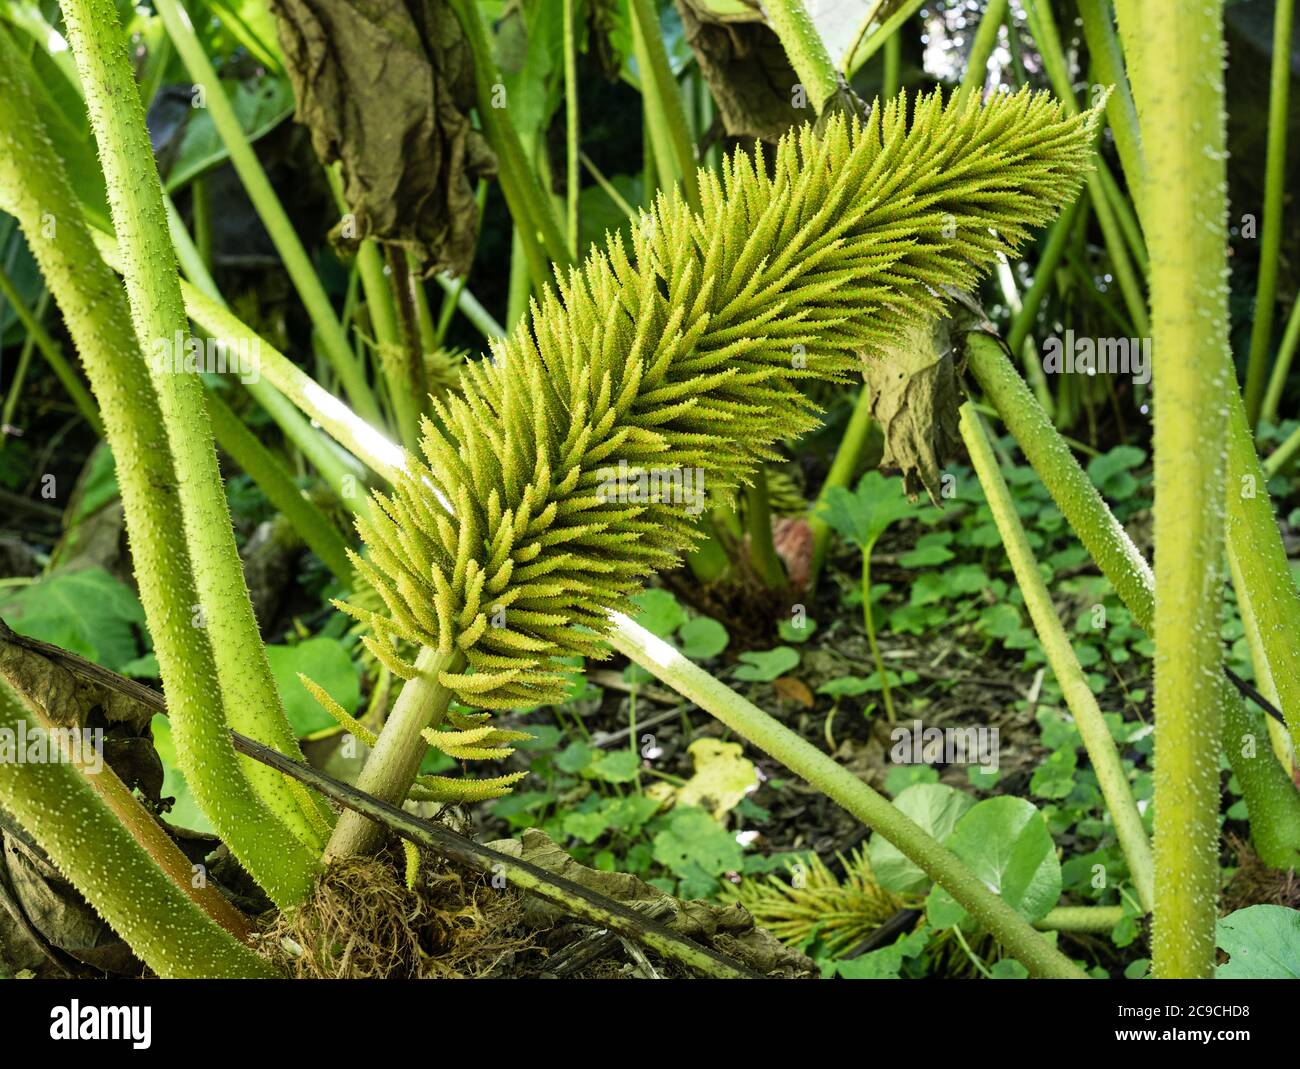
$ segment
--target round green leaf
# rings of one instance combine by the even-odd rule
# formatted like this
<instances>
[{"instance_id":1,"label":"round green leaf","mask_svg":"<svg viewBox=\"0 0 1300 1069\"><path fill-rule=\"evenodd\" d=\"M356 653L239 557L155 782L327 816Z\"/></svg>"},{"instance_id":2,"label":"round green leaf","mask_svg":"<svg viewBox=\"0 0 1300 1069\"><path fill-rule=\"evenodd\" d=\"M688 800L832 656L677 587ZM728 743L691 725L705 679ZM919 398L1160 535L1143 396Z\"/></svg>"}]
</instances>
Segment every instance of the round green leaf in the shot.
<instances>
[{"instance_id":1,"label":"round green leaf","mask_svg":"<svg viewBox=\"0 0 1300 1069\"><path fill-rule=\"evenodd\" d=\"M910 786L900 792L894 803L900 810L940 843L944 843L960 819L975 804L969 796L949 786L935 783L923 783ZM887 890L904 894L918 893L930 883L928 876L879 833L874 833L868 847L868 858L877 882Z\"/></svg>"},{"instance_id":2,"label":"round green leaf","mask_svg":"<svg viewBox=\"0 0 1300 1069\"><path fill-rule=\"evenodd\" d=\"M698 616L682 624L678 633L683 655L693 660L703 660L717 655L725 649L729 641L729 636L725 627L715 619L705 616Z\"/></svg>"},{"instance_id":3,"label":"round green leaf","mask_svg":"<svg viewBox=\"0 0 1300 1069\"><path fill-rule=\"evenodd\" d=\"M1012 796L1000 796L977 803L957 822L945 844L968 866L987 888L995 893L1031 923L1044 917L1058 901L1062 886L1060 865L1050 833L1042 816L1030 801ZM927 900L927 910L932 924L939 926L942 918L951 926L954 907L960 908L946 891L936 886Z\"/></svg>"},{"instance_id":4,"label":"round green leaf","mask_svg":"<svg viewBox=\"0 0 1300 1069\"><path fill-rule=\"evenodd\" d=\"M637 607L636 622L660 638L668 638L680 627L687 622L686 613L671 592L658 588L653 588L642 591L631 599Z\"/></svg>"},{"instance_id":5,"label":"round green leaf","mask_svg":"<svg viewBox=\"0 0 1300 1069\"><path fill-rule=\"evenodd\" d=\"M1216 978L1239 979L1300 979L1300 911L1276 905L1263 904L1238 909L1217 923L1217 945L1230 956L1230 961L1216 969Z\"/></svg>"},{"instance_id":6,"label":"round green leaf","mask_svg":"<svg viewBox=\"0 0 1300 1069\"><path fill-rule=\"evenodd\" d=\"M782 646L768 651L751 651L740 655L741 663L735 671L735 677L739 680L769 682L776 679L798 665L801 657L797 651L789 647Z\"/></svg>"}]
</instances>

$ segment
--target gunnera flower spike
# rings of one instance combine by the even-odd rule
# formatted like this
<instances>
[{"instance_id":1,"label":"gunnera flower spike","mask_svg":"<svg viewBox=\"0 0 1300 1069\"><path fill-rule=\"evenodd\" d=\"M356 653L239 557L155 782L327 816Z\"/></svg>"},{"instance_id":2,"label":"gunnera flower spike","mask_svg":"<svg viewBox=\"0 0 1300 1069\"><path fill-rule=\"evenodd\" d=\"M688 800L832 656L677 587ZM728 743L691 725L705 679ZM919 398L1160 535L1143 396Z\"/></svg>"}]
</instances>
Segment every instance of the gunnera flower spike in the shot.
<instances>
[{"instance_id":1,"label":"gunnera flower spike","mask_svg":"<svg viewBox=\"0 0 1300 1069\"><path fill-rule=\"evenodd\" d=\"M381 597L387 612L338 605L373 629L366 646L395 673L410 680L415 669L397 653L396 641L464 655L465 671L441 672L438 680L468 706L486 710L562 701L567 684L558 657L600 657L609 611L623 609L652 573L672 567L697 538L693 509L669 492L649 501L617 492L618 477L654 470L661 486L691 485L724 495L749 478L758 461L775 458L774 443L814 428L820 413L799 389L801 379L847 380L863 361L881 359L891 337L942 312L944 286L971 287L999 253L1010 253L1077 194L1090 162L1097 111L1070 116L1051 96L1021 91L988 102L932 94L875 105L866 121L833 117L819 133L806 124L783 138L770 162L762 151L732 154L719 173L700 171L701 210L694 214L677 192L661 193L635 229L629 251L617 233L533 304L530 317L492 348L492 359L466 363L460 394L433 401L436 420L423 421L423 464L412 457L388 494L376 493L370 519L357 521L369 553L354 564Z\"/></svg>"}]
</instances>

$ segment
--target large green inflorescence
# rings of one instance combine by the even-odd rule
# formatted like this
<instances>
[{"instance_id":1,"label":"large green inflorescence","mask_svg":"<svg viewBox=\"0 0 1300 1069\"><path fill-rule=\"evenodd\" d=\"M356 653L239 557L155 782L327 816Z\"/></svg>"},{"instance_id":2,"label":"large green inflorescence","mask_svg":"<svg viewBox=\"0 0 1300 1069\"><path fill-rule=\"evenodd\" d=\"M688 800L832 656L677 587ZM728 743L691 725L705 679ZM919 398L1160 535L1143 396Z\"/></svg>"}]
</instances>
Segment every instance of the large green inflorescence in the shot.
<instances>
[{"instance_id":1,"label":"large green inflorescence","mask_svg":"<svg viewBox=\"0 0 1300 1069\"><path fill-rule=\"evenodd\" d=\"M730 156L720 174L700 171L701 210L694 214L677 192L661 195L635 228L630 255L617 235L533 304L530 315L486 359L465 364L462 394L433 402L436 421L424 421L425 465L413 459L359 528L370 552L356 566L383 598L387 614L340 605L373 628L367 645L400 676L415 674L394 649L395 640L464 654L468 668L439 677L465 703L482 709L529 706L562 699L567 684L555 658L566 655L600 656L608 612L624 608L652 572L672 567L695 540L702 493L728 494L774 452L774 443L815 427L820 413L798 388L801 379L845 380L862 360L881 359L892 336L943 311L945 286L971 287L999 253L1012 251L1076 195L1090 163L1096 112L1070 116L1050 96L1020 91L988 102L932 95L875 106L866 122L832 117L819 132L806 125L781 140L770 168L761 151Z\"/></svg>"}]
</instances>

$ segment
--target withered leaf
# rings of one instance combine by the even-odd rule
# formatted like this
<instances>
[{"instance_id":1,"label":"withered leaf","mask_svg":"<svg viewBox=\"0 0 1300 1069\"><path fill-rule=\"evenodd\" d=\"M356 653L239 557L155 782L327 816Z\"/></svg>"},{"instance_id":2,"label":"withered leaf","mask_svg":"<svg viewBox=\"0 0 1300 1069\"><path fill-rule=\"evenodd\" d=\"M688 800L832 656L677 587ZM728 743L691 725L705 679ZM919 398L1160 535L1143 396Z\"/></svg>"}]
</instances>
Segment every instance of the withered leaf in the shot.
<instances>
[{"instance_id":1,"label":"withered leaf","mask_svg":"<svg viewBox=\"0 0 1300 1069\"><path fill-rule=\"evenodd\" d=\"M756 926L750 914L738 903L724 904L701 900L681 901L627 873L603 871L583 866L540 830L528 828L519 839L498 840L487 844L492 849L525 860L657 919L671 929L731 957L764 976L784 978L807 978L815 974L815 967L803 954L778 942L769 932ZM539 910L532 923L552 923L558 907L530 901L526 908Z\"/></svg>"},{"instance_id":2,"label":"withered leaf","mask_svg":"<svg viewBox=\"0 0 1300 1069\"><path fill-rule=\"evenodd\" d=\"M425 276L443 270L462 275L470 269L479 221L474 197L476 180L496 173L496 160L484 138L472 128L468 114L475 97L472 53L454 14L444 0L369 0L361 4L340 0L270 0L297 103L297 120L310 128L315 152L326 165L341 160L346 201L354 218L340 221L330 238L347 250L366 237L411 251Z\"/></svg>"},{"instance_id":3,"label":"withered leaf","mask_svg":"<svg viewBox=\"0 0 1300 1069\"><path fill-rule=\"evenodd\" d=\"M774 31L763 20L762 11L755 6L749 16L743 12L724 18L697 0L676 0L686 39L695 54L716 103L726 135L733 137L753 137L774 143L795 124L815 118L810 103L807 108L795 107L793 87L799 82Z\"/></svg>"},{"instance_id":4,"label":"withered leaf","mask_svg":"<svg viewBox=\"0 0 1300 1069\"><path fill-rule=\"evenodd\" d=\"M871 413L882 429L885 445L882 466L896 467L902 470L905 491L914 499L923 487L933 502L938 503L942 460L959 447L958 410L963 399L958 368L945 321L936 321L932 324L900 333L892 352L864 361L864 382L871 395Z\"/></svg>"}]
</instances>

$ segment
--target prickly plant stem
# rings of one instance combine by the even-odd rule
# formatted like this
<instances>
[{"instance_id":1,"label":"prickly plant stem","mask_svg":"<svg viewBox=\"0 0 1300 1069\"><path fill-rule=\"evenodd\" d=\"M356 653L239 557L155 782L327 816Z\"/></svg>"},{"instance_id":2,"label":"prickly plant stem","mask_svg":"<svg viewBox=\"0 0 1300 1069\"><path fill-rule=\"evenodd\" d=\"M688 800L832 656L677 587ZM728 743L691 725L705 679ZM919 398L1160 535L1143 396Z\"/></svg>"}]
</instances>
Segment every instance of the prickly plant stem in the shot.
<instances>
[{"instance_id":1,"label":"prickly plant stem","mask_svg":"<svg viewBox=\"0 0 1300 1069\"><path fill-rule=\"evenodd\" d=\"M1297 591L1251 432L1247 410L1237 389L1227 390L1228 410L1226 504L1226 537L1229 557L1244 615L1249 615L1258 635L1260 649L1264 655L1293 744L1300 744L1300 596Z\"/></svg>"},{"instance_id":2,"label":"prickly plant stem","mask_svg":"<svg viewBox=\"0 0 1300 1069\"><path fill-rule=\"evenodd\" d=\"M1112 514L1058 432L1013 367L995 337L975 331L964 338L968 367L1076 534L1140 627L1150 633L1154 624L1154 576L1144 557ZM1258 759L1258 742L1265 734L1260 714L1247 708L1223 677L1218 681L1218 701L1224 717L1222 742L1249 806L1253 844L1262 860L1283 870L1295 866L1300 848L1300 793L1276 761Z\"/></svg>"},{"instance_id":3,"label":"prickly plant stem","mask_svg":"<svg viewBox=\"0 0 1300 1069\"><path fill-rule=\"evenodd\" d=\"M89 758L85 754L60 743L59 749L63 760L73 767L136 842L167 875L183 894L234 937L246 943L254 930L250 921L224 897L215 885L202 882L195 886L193 866L158 821L122 781L100 753L98 761ZM12 685L32 724L44 731L57 730L62 726L53 721L42 706L40 696L24 692L14 679L0 674L0 690Z\"/></svg>"},{"instance_id":4,"label":"prickly plant stem","mask_svg":"<svg viewBox=\"0 0 1300 1069\"><path fill-rule=\"evenodd\" d=\"M1154 882L1151 846L1116 746L1054 606L1004 478L999 469L989 438L972 403L968 401L960 409L960 430L977 477L985 495L1042 647L1075 721L1107 805L1139 899L1144 909L1151 910L1154 899Z\"/></svg>"},{"instance_id":5,"label":"prickly plant stem","mask_svg":"<svg viewBox=\"0 0 1300 1069\"><path fill-rule=\"evenodd\" d=\"M1223 659L1218 627L1222 585L1216 578L1223 550L1225 395L1235 387L1228 344L1222 0L1183 5L1167 1L1144 3L1141 30L1157 63L1139 63L1133 84L1150 176L1160 176L1161 195L1143 197L1151 256L1155 413L1155 854L1159 893L1153 923L1153 971L1158 978L1213 976L1218 875L1218 743L1221 711L1215 684Z\"/></svg>"},{"instance_id":6,"label":"prickly plant stem","mask_svg":"<svg viewBox=\"0 0 1300 1069\"><path fill-rule=\"evenodd\" d=\"M240 382L279 427L286 437L316 469L337 496L342 496L350 480L354 483L365 475L359 464L348 464L340 450L318 430L268 381L259 374L254 380ZM169 231L183 273L190 282L182 281L182 296L198 290L223 310L227 306L170 198L165 198ZM260 353L266 342L237 320L237 330L207 329L210 334L235 342L245 339ZM121 255L112 237L98 230L91 231L103 259L117 270L121 270Z\"/></svg>"},{"instance_id":7,"label":"prickly plant stem","mask_svg":"<svg viewBox=\"0 0 1300 1069\"><path fill-rule=\"evenodd\" d=\"M1265 390L1274 319L1281 240L1283 197L1285 193L1289 86L1291 75L1293 0L1276 0L1274 11L1274 31L1271 70L1263 220L1261 233L1260 262L1245 388L1245 405L1249 426L1254 427L1258 422Z\"/></svg>"},{"instance_id":8,"label":"prickly plant stem","mask_svg":"<svg viewBox=\"0 0 1300 1069\"><path fill-rule=\"evenodd\" d=\"M1054 908L1041 920L1035 923L1035 927L1041 930L1081 933L1087 932L1098 933L1110 932L1124 917L1124 906L1067 906Z\"/></svg>"},{"instance_id":9,"label":"prickly plant stem","mask_svg":"<svg viewBox=\"0 0 1300 1069\"><path fill-rule=\"evenodd\" d=\"M162 191L126 46L112 0L65 0L62 6L102 163L114 225L123 253L124 277L139 356L157 396L178 486L177 498L184 524L179 530L160 535L167 543L183 536L198 597L187 613L206 634L216 660L222 705L230 725L293 756L301 752L283 711L263 648L235 543L200 376L174 372L173 365L154 356L172 354L189 333L167 226ZM304 850L283 860L305 880L314 866L311 854L323 845L296 795L282 778L249 761L246 775L276 821L301 839ZM261 828L244 829L244 838L261 835Z\"/></svg>"},{"instance_id":10,"label":"prickly plant stem","mask_svg":"<svg viewBox=\"0 0 1300 1069\"><path fill-rule=\"evenodd\" d=\"M192 623L198 601L177 490L178 479L154 384L145 370L120 282L98 255L66 173L39 119L34 73L4 32L0 32L0 129L6 138L6 152L0 155L0 204L17 218L71 334L104 420L108 443L114 453L137 583L168 695L180 766L219 833L277 901L293 902L309 889L313 859L252 789L229 742L222 714L222 695L209 634Z\"/></svg>"},{"instance_id":11,"label":"prickly plant stem","mask_svg":"<svg viewBox=\"0 0 1300 1069\"><path fill-rule=\"evenodd\" d=\"M400 805L414 782L428 745L421 732L442 722L453 696L451 690L440 683L438 677L441 672L455 673L463 670L464 658L459 650L439 651L426 647L418 654L415 664L417 675L405 683L357 780L358 789L393 805ZM348 811L341 815L325 851L325 863L347 856L374 853L383 841L383 829L364 816Z\"/></svg>"},{"instance_id":12,"label":"prickly plant stem","mask_svg":"<svg viewBox=\"0 0 1300 1069\"><path fill-rule=\"evenodd\" d=\"M959 859L863 781L704 670L682 657L675 649L629 619L616 614L612 617L615 626L608 636L611 645L781 763L887 839L946 890L1015 957L1036 977L1083 979L1087 976L1029 925L1018 913L992 892Z\"/></svg>"},{"instance_id":13,"label":"prickly plant stem","mask_svg":"<svg viewBox=\"0 0 1300 1069\"><path fill-rule=\"evenodd\" d=\"M275 976L272 968L214 920L180 889L143 845L137 841L81 773L67 760L41 763L0 762L0 803L29 831L59 870L153 971L165 978L248 978ZM0 728L15 733L23 729L30 738L40 728L30 709L4 678L0 676Z\"/></svg>"},{"instance_id":14,"label":"prickly plant stem","mask_svg":"<svg viewBox=\"0 0 1300 1069\"><path fill-rule=\"evenodd\" d=\"M840 80L834 63L802 0L766 0L764 6L770 26L776 33L794 70L818 115L839 88Z\"/></svg>"},{"instance_id":15,"label":"prickly plant stem","mask_svg":"<svg viewBox=\"0 0 1300 1069\"><path fill-rule=\"evenodd\" d=\"M1074 531L1142 628L1148 629L1153 616L1154 580L1149 565L1107 506L1063 439L1013 366L998 337L977 331L966 334L963 340L968 369L1032 465Z\"/></svg>"},{"instance_id":16,"label":"prickly plant stem","mask_svg":"<svg viewBox=\"0 0 1300 1069\"><path fill-rule=\"evenodd\" d=\"M862 574L861 587L864 621L868 642L881 683L882 698L886 711L888 722L892 724L896 722L896 715L887 673L879 646L875 628L871 591L871 553L874 548L874 541L862 548Z\"/></svg>"},{"instance_id":17,"label":"prickly plant stem","mask_svg":"<svg viewBox=\"0 0 1300 1069\"><path fill-rule=\"evenodd\" d=\"M312 263L242 128L187 13L177 0L159 0L156 9L191 79L202 89L206 108L249 197L272 240L308 314L327 357L354 408L365 419L378 423L379 409L362 368L355 357Z\"/></svg>"}]
</instances>

